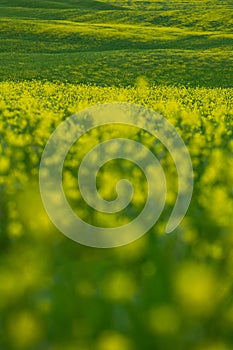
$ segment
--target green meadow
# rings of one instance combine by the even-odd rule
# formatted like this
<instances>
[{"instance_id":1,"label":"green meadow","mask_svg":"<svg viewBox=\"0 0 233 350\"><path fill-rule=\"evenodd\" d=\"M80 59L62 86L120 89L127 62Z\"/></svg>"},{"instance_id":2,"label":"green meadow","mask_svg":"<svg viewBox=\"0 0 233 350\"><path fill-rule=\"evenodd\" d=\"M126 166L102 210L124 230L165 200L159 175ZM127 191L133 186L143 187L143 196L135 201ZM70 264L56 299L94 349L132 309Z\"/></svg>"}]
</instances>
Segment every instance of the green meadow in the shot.
<instances>
[{"instance_id":1,"label":"green meadow","mask_svg":"<svg viewBox=\"0 0 233 350\"><path fill-rule=\"evenodd\" d=\"M0 1L1 25L0 39L1 51L0 56L2 69L1 74L1 80L46 79L68 81L74 83L89 83L101 85L125 85L134 84L136 77L142 75L146 77L157 84L188 84L192 86L221 87L230 87L232 83L232 45L233 39L232 28L231 1L213 1L209 2L203 1L188 2L182 1L135 1L129 6L127 1L58 1L54 2L46 1L11 1Z\"/></svg>"},{"instance_id":2,"label":"green meadow","mask_svg":"<svg viewBox=\"0 0 233 350\"><path fill-rule=\"evenodd\" d=\"M233 66L232 2L228 0L191 1L81 0L32 1L28 0L0 0L0 269L0 350L231 350L233 346L233 186ZM192 159L194 180L193 196L187 214L179 226L171 234L165 234L165 228L175 203L177 194L177 170L171 156L163 145L149 133L134 127L116 124L97 128L83 135L71 148L64 162L63 175L63 187L68 201L75 213L88 223L109 228L125 224L137 217L143 208L147 197L147 184L144 173L132 162L120 159L110 161L100 169L96 181L99 193L106 200L114 200L117 194L116 183L125 177L135 186L132 201L124 210L115 214L95 211L83 199L77 185L77 165L93 147L107 140L122 137L140 142L156 155L166 175L167 191L165 207L158 221L144 236L132 243L118 248L100 249L84 246L65 237L51 222L42 204L39 187L39 170L41 157L48 138L60 123L84 108L111 102L126 102L143 106L162 114L175 127L177 132L183 139Z\"/></svg>"}]
</instances>

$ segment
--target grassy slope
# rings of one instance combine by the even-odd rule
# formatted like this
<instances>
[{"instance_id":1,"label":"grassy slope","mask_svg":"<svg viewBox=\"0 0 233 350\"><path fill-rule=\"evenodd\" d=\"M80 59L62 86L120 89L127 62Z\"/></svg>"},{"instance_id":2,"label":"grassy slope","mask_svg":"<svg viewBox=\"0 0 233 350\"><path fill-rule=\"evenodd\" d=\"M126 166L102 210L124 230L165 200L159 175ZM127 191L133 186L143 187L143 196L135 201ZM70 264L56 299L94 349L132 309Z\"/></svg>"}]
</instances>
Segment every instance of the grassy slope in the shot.
<instances>
[{"instance_id":1,"label":"grassy slope","mask_svg":"<svg viewBox=\"0 0 233 350\"><path fill-rule=\"evenodd\" d=\"M2 69L1 74L1 79L32 79L67 80L71 82L89 82L99 84L133 84L137 76L144 75L154 82L165 84L183 84L230 87L233 79L231 72L232 64L230 54L233 42L233 36L231 32L232 23L230 2L208 1L183 2L169 1L134 1L132 6L128 6L128 1L98 1L90 0L49 1L41 0L36 2L13 0L9 1L0 1L1 25L0 40L1 52L0 57Z\"/></svg>"}]
</instances>

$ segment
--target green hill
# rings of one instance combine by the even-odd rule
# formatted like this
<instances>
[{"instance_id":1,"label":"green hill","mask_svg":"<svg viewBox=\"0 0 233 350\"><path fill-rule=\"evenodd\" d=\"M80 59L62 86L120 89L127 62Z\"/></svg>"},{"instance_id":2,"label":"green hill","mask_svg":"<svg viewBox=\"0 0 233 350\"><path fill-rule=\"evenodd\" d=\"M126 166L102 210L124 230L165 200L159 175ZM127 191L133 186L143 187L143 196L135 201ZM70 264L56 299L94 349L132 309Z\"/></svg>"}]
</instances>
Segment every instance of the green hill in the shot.
<instances>
[{"instance_id":1,"label":"green hill","mask_svg":"<svg viewBox=\"0 0 233 350\"><path fill-rule=\"evenodd\" d=\"M38 79L61 80L75 83L118 84L125 85L134 84L136 78L142 75L158 84L182 84L230 87L233 81L231 72L232 64L231 54L233 42L231 7L230 1L194 1L190 2L162 1L131 1L132 5L129 5L130 1L101 1L89 0L49 1L41 0L36 2L14 0L0 2L1 29L0 33L1 61L1 79Z\"/></svg>"}]
</instances>

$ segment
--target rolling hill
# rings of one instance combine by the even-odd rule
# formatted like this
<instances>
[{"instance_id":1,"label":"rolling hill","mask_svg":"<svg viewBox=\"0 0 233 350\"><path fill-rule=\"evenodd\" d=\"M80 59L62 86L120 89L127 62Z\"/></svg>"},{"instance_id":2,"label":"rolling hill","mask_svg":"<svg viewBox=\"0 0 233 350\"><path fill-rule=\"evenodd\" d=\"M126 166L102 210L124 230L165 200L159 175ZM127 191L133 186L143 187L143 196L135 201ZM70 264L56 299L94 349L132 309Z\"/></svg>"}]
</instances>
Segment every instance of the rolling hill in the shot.
<instances>
[{"instance_id":1,"label":"rolling hill","mask_svg":"<svg viewBox=\"0 0 233 350\"><path fill-rule=\"evenodd\" d=\"M233 42L231 7L230 2L210 1L177 2L173 1L132 1L130 6L128 1L97 1L93 0L65 1L49 1L41 0L36 2L14 0L10 1L0 1L1 30L0 35L0 48L1 80L44 79L66 81L74 83L91 83L103 85L133 85L137 76L144 76L152 82L158 84L187 84L192 86L223 87L230 87L232 83L232 61L231 54Z\"/></svg>"}]
</instances>

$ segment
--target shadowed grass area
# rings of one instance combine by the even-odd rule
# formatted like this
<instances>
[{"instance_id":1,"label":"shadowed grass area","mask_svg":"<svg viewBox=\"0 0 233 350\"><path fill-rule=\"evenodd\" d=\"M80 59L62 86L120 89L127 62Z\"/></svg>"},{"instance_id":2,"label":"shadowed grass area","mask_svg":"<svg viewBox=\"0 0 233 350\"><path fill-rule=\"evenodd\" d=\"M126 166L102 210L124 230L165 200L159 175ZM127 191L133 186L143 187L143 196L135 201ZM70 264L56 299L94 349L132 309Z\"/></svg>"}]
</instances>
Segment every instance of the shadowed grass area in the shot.
<instances>
[{"instance_id":1,"label":"shadowed grass area","mask_svg":"<svg viewBox=\"0 0 233 350\"><path fill-rule=\"evenodd\" d=\"M97 52L81 52L77 55L76 53L53 54L37 53L18 54L14 59L7 54L0 55L1 63L2 67L7 67L7 70L2 72L2 79L9 79L9 69L11 78L16 80L25 79L35 79L57 81L68 81L74 83L80 82L85 83L91 83L99 85L134 85L138 76L145 76L149 82L165 85L186 85L195 86L200 85L205 86L228 87L232 85L232 76L230 72L232 68L232 62L228 63L229 51L224 51L220 57L218 51L208 50L201 51L201 53L194 50L164 50L117 50Z\"/></svg>"}]
</instances>

